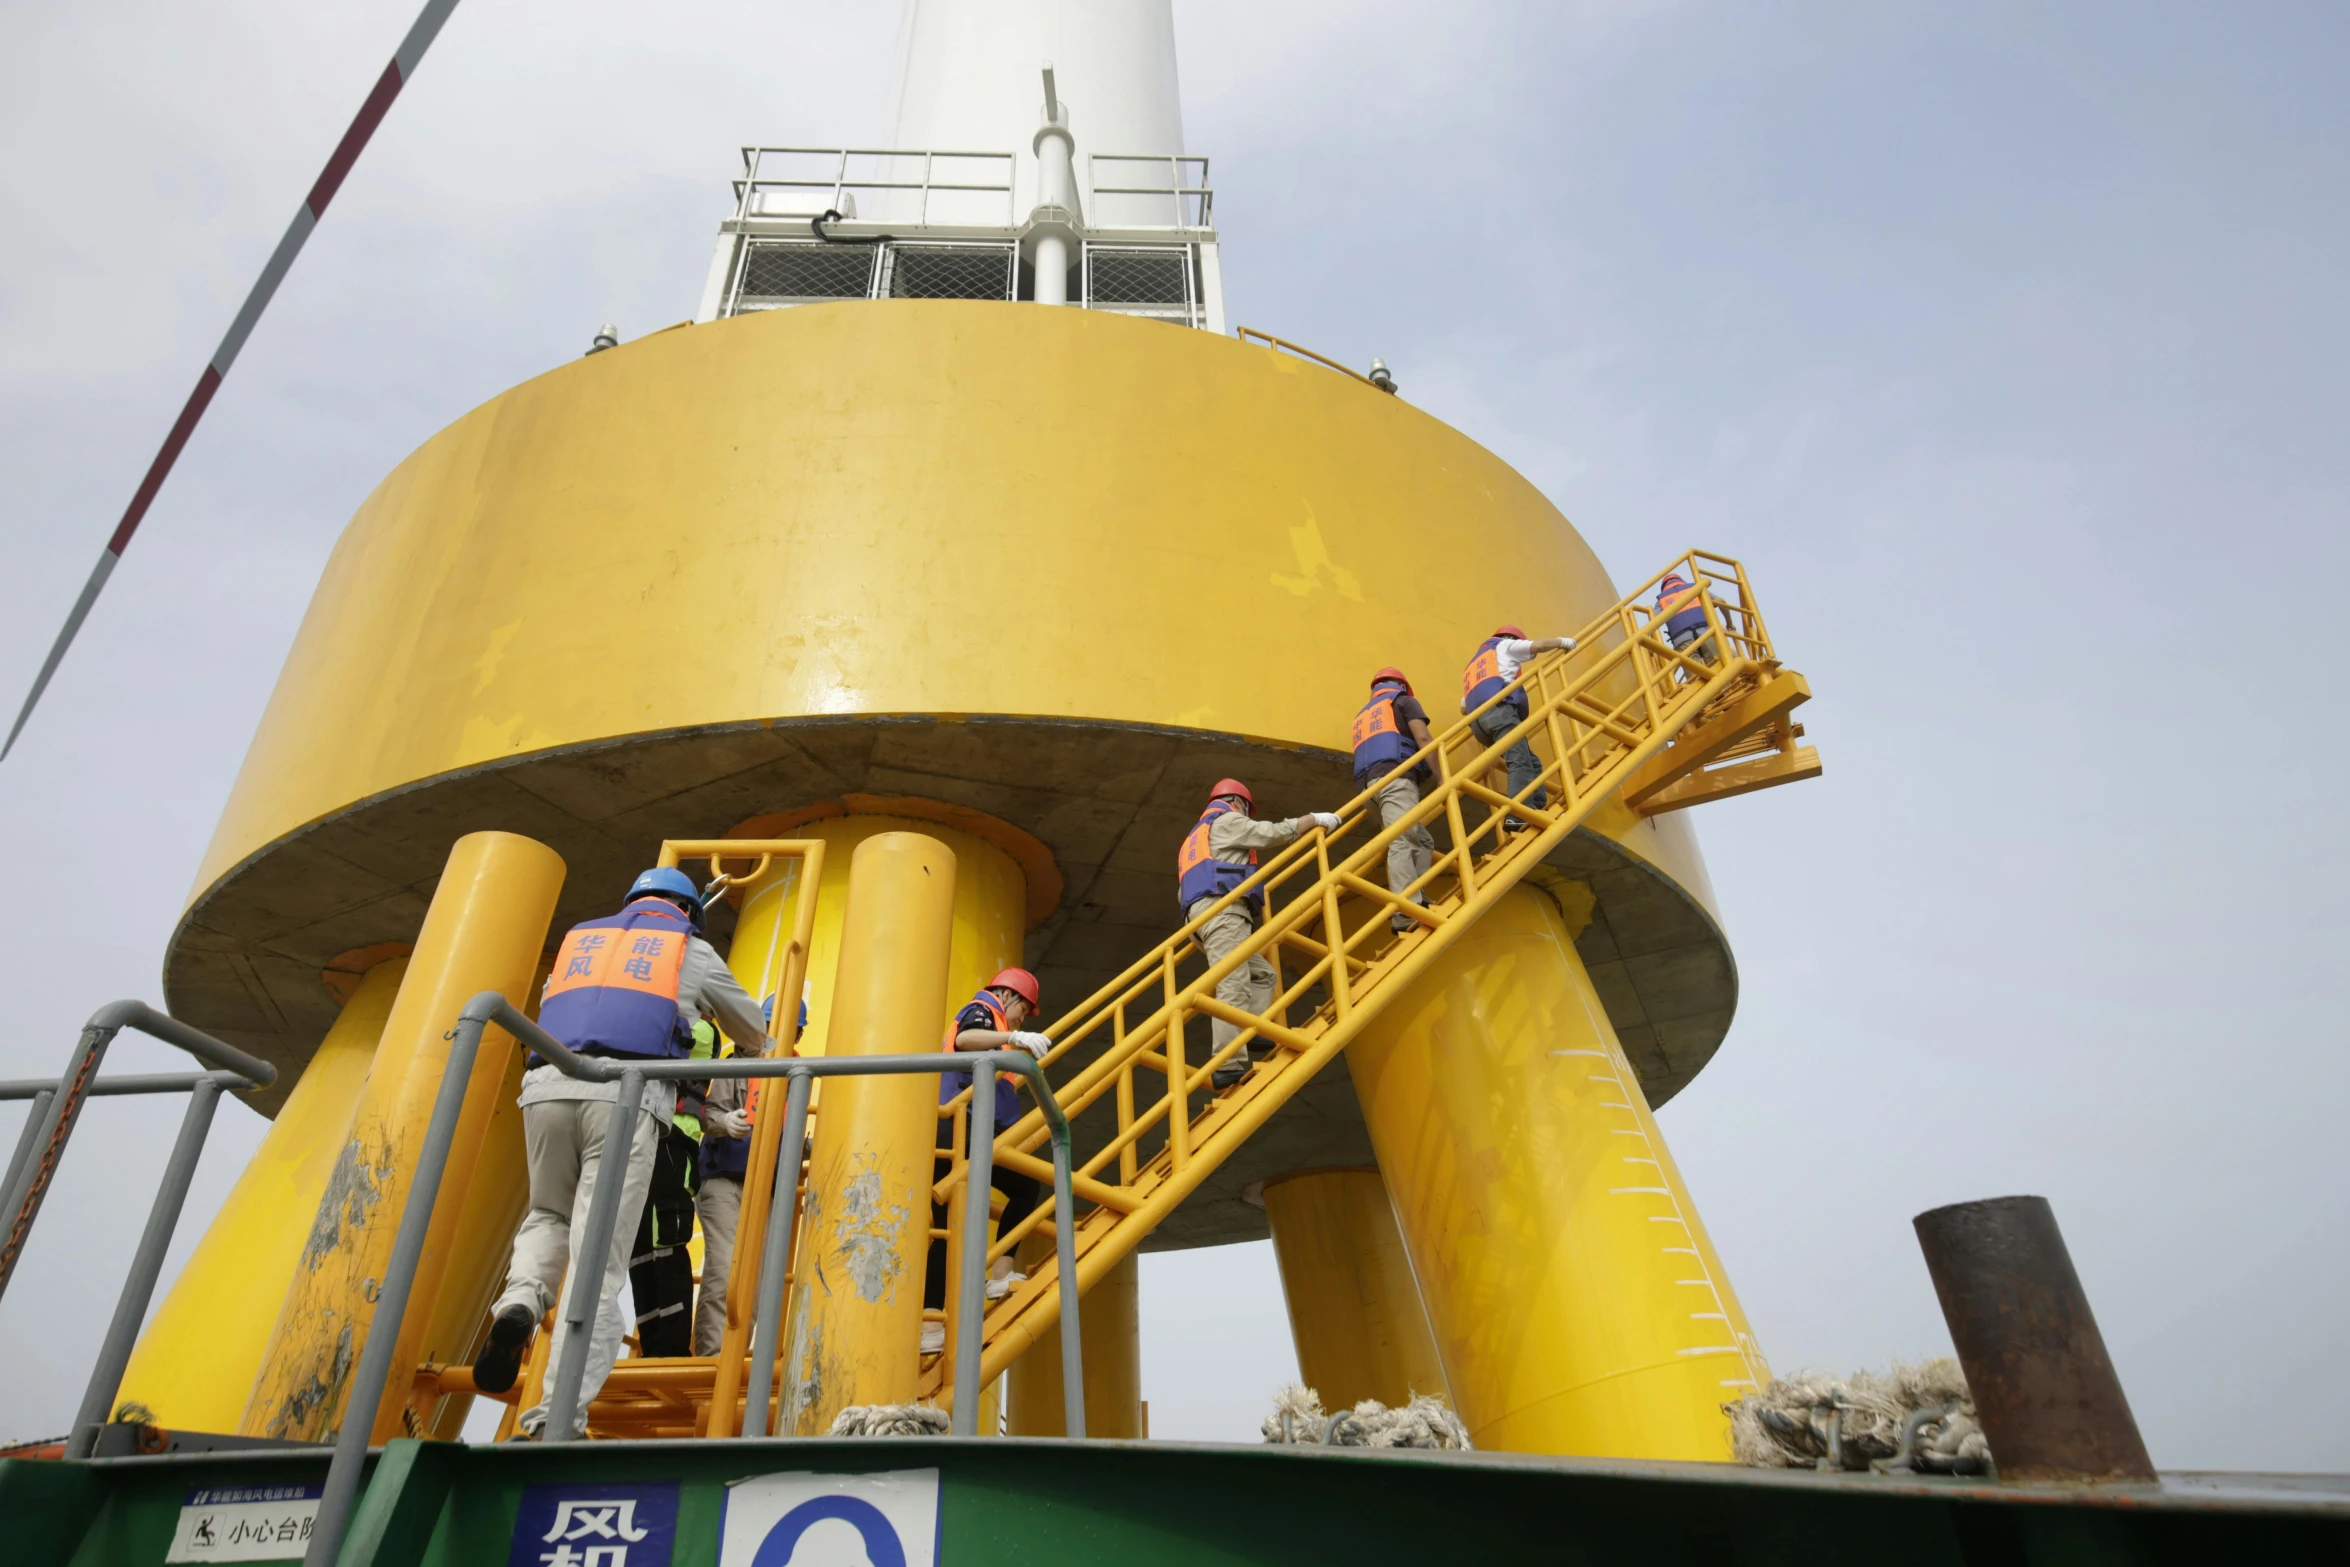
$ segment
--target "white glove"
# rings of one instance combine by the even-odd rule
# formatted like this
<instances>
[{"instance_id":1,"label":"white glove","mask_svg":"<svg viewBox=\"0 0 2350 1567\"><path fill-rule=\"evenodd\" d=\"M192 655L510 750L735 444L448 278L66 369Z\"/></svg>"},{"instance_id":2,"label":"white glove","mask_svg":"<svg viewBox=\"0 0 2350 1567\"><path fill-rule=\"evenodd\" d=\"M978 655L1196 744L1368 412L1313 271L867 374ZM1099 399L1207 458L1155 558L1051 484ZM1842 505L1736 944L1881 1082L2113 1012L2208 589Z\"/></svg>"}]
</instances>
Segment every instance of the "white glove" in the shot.
<instances>
[{"instance_id":1,"label":"white glove","mask_svg":"<svg viewBox=\"0 0 2350 1567\"><path fill-rule=\"evenodd\" d=\"M1576 646L1574 638L1562 636L1557 639L1562 651L1573 651Z\"/></svg>"},{"instance_id":2,"label":"white glove","mask_svg":"<svg viewBox=\"0 0 2350 1567\"><path fill-rule=\"evenodd\" d=\"M1052 1041L1045 1034L1033 1032L1013 1032L1009 1036L1013 1046L1027 1052L1040 1062L1052 1046Z\"/></svg>"},{"instance_id":3,"label":"white glove","mask_svg":"<svg viewBox=\"0 0 2350 1567\"><path fill-rule=\"evenodd\" d=\"M1341 819L1336 813L1326 812L1309 813L1308 819L1327 832L1336 832L1341 824Z\"/></svg>"},{"instance_id":4,"label":"white glove","mask_svg":"<svg viewBox=\"0 0 2350 1567\"><path fill-rule=\"evenodd\" d=\"M702 1116L706 1136L713 1133L724 1138L741 1139L750 1136L752 1123L744 1112L713 1107Z\"/></svg>"}]
</instances>

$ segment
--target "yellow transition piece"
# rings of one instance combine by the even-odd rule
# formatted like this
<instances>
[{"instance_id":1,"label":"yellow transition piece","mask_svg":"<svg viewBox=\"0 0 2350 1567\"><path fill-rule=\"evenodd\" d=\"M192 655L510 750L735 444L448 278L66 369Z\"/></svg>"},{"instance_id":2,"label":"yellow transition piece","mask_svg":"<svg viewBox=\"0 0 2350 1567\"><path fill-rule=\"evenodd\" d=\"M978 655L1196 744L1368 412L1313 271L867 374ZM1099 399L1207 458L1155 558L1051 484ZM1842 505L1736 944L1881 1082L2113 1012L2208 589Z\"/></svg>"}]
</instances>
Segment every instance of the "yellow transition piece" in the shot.
<instances>
[{"instance_id":1,"label":"yellow transition piece","mask_svg":"<svg viewBox=\"0 0 2350 1567\"><path fill-rule=\"evenodd\" d=\"M1768 1378L1760 1353L1556 906L1543 892L1521 885L1500 901L1371 1022L1346 1054L1456 1404L1478 1448L1541 1454L1728 1461L1728 1423L1720 1407Z\"/></svg>"},{"instance_id":2,"label":"yellow transition piece","mask_svg":"<svg viewBox=\"0 0 2350 1567\"><path fill-rule=\"evenodd\" d=\"M1440 695L1500 619L1561 633L1604 611L1618 596L1595 552L1521 473L1423 410L1272 350L1110 314L952 299L813 304L665 332L551 370L465 413L403 460L356 512L325 568L196 881L198 894L303 825L408 784L546 749L689 728L877 714L992 714L1169 727L1343 750L1370 671L1394 663ZM1592 824L1711 903L1688 825L1622 811ZM1212 580L1225 623L1276 627L1299 650L1271 680L1261 638L1199 636L1199 603L1170 583ZM988 618L983 657L953 646L970 620L973 584L1017 580L1023 611ZM977 778L1037 781L975 728L966 740ZM1438 517L1452 558L1508 563L1505 570L1430 570L1429 518Z\"/></svg>"}]
</instances>

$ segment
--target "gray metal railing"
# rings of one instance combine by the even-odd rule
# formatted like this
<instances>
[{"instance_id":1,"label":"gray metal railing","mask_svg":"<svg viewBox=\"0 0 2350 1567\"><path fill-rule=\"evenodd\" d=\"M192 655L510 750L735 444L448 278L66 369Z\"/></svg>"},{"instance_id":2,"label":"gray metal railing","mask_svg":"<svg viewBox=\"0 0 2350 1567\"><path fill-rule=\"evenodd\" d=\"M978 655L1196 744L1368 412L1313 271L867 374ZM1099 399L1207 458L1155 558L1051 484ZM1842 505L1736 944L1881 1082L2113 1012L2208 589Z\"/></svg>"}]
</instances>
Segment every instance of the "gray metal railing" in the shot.
<instances>
[{"instance_id":1,"label":"gray metal railing","mask_svg":"<svg viewBox=\"0 0 2350 1567\"><path fill-rule=\"evenodd\" d=\"M647 1082L785 1077L786 1104L753 1321L753 1353L743 1434L766 1436L784 1284L798 1211L798 1172L812 1080L817 1077L970 1072L975 1084L968 1191L983 1194L992 1182L994 1076L1005 1069L1026 1077L1051 1131L1062 1313L1061 1335L1067 1435L1084 1436L1082 1356L1077 1311L1070 1129L1038 1062L1018 1051L886 1056L645 1060L579 1056L561 1044L494 990L469 1000L460 1017L342 1420L304 1567L332 1567L349 1524L372 1433L482 1034L493 1022L571 1078L618 1084L604 1140L606 1149L628 1149ZM567 1433L580 1415L586 1360L625 1181L600 1174L584 1231L571 1246L574 1263L560 1308L566 1335L564 1355L550 1376L547 1433ZM976 1436L989 1205L976 1196L966 1202L967 1235L957 1299L958 1343L953 1435Z\"/></svg>"},{"instance_id":2,"label":"gray metal railing","mask_svg":"<svg viewBox=\"0 0 2350 1567\"><path fill-rule=\"evenodd\" d=\"M0 1250L0 1292L4 1292L88 1098L183 1091L191 1095L178 1135L65 1447L69 1459L89 1456L107 1422L178 1221L222 1091L267 1087L276 1081L276 1068L133 999L104 1006L89 1019L61 1077L0 1083L0 1099L32 1102L0 1192L8 1229ZM126 1027L180 1048L213 1068L200 1073L148 1074L102 1079L96 1076L110 1042Z\"/></svg>"}]
</instances>

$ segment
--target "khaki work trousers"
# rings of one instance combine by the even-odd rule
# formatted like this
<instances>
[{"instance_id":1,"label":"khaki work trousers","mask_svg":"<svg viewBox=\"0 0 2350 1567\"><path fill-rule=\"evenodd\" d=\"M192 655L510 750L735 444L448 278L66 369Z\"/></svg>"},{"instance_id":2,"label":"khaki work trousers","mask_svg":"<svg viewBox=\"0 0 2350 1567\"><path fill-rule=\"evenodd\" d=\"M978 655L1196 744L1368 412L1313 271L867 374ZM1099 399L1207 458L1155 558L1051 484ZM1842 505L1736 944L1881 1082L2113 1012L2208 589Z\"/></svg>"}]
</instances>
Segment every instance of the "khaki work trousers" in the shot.
<instances>
[{"instance_id":1,"label":"khaki work trousers","mask_svg":"<svg viewBox=\"0 0 2350 1567\"><path fill-rule=\"evenodd\" d=\"M1229 1006L1261 1014L1270 1007L1275 993L1275 974L1269 958L1255 953L1217 985L1216 997ZM1243 942L1255 931L1255 924L1244 904L1222 913L1202 927L1198 938L1211 968ZM1216 1018L1212 1023L1213 1048L1220 1051L1242 1031L1239 1027ZM1199 899L1186 913L1195 919L1214 899Z\"/></svg>"},{"instance_id":2,"label":"khaki work trousers","mask_svg":"<svg viewBox=\"0 0 2350 1567\"><path fill-rule=\"evenodd\" d=\"M568 1270L576 1277L572 1247L573 1233L585 1228L598 1183L604 1140L614 1100L564 1099L524 1105L523 1116L531 1206L516 1236L506 1288L493 1310L521 1303L541 1317L553 1306ZM619 1302L664 1120L642 1110L633 1117L634 1130L617 1218L603 1272L574 1430L552 1434L560 1440L584 1434L587 1407L609 1375L623 1340L623 1324ZM562 1360L569 1326L559 1317L549 1349L549 1383ZM549 1400L544 1399L517 1420L522 1429L540 1434L547 1419Z\"/></svg>"},{"instance_id":3,"label":"khaki work trousers","mask_svg":"<svg viewBox=\"0 0 2350 1567\"><path fill-rule=\"evenodd\" d=\"M695 1197L703 1238L703 1260L693 1328L692 1354L705 1357L718 1355L727 1320L727 1296L742 1203L742 1182L729 1176L706 1175Z\"/></svg>"},{"instance_id":4,"label":"khaki work trousers","mask_svg":"<svg viewBox=\"0 0 2350 1567\"><path fill-rule=\"evenodd\" d=\"M1436 842L1425 824L1413 826L1397 836L1388 846L1386 860L1389 890L1401 894L1432 867ZM1390 826L1419 803L1422 797L1418 783L1407 773L1392 773L1382 782L1375 797L1379 809L1382 828ZM1415 896L1413 902L1425 904L1425 894Z\"/></svg>"}]
</instances>

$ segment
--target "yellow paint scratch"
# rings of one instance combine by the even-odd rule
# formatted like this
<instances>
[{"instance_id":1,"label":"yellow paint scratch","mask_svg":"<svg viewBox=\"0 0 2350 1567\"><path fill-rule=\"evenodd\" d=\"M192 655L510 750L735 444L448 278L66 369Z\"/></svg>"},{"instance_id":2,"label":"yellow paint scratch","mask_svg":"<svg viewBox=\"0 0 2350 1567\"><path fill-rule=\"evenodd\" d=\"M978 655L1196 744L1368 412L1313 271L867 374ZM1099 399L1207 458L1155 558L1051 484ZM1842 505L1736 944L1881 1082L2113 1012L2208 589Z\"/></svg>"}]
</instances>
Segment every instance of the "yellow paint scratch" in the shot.
<instances>
[{"instance_id":1,"label":"yellow paint scratch","mask_svg":"<svg viewBox=\"0 0 2350 1567\"><path fill-rule=\"evenodd\" d=\"M1355 602L1363 601L1358 580L1353 573L1338 566L1331 558L1311 506L1305 505L1306 521L1302 527L1293 527L1288 530L1301 575L1294 577L1273 573L1271 583L1301 598L1321 586L1333 587L1342 597Z\"/></svg>"},{"instance_id":2,"label":"yellow paint scratch","mask_svg":"<svg viewBox=\"0 0 2350 1567\"><path fill-rule=\"evenodd\" d=\"M524 623L519 618L493 631L486 649L473 666L478 675L471 694L479 696L494 680L508 645Z\"/></svg>"}]
</instances>

